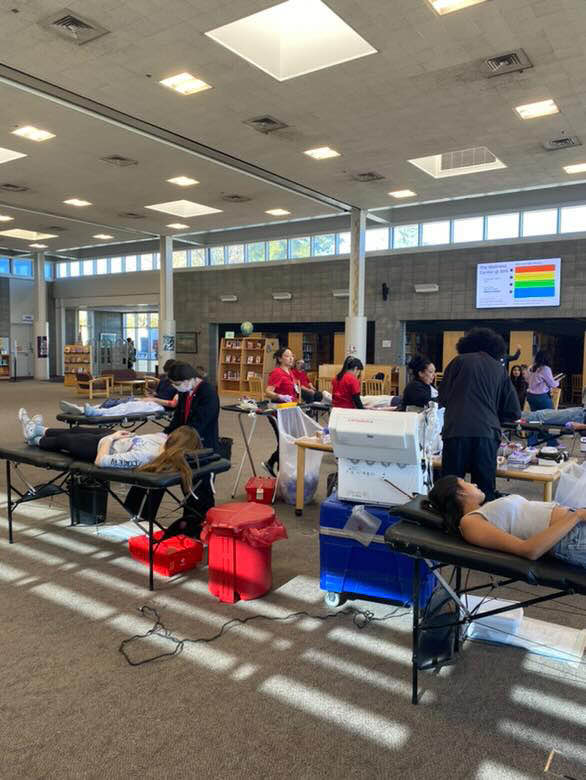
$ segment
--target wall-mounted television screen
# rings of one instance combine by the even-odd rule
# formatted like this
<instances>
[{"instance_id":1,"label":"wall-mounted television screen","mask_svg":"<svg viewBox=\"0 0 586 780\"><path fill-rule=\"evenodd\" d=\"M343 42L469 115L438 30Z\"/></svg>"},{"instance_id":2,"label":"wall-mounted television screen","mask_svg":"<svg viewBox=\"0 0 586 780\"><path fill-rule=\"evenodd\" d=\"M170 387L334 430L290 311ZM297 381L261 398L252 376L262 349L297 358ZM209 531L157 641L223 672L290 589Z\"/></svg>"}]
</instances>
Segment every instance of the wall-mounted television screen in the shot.
<instances>
[{"instance_id":1,"label":"wall-mounted television screen","mask_svg":"<svg viewBox=\"0 0 586 780\"><path fill-rule=\"evenodd\" d=\"M478 264L477 271L476 308L537 307L560 306L561 258L539 260L511 261Z\"/></svg>"}]
</instances>

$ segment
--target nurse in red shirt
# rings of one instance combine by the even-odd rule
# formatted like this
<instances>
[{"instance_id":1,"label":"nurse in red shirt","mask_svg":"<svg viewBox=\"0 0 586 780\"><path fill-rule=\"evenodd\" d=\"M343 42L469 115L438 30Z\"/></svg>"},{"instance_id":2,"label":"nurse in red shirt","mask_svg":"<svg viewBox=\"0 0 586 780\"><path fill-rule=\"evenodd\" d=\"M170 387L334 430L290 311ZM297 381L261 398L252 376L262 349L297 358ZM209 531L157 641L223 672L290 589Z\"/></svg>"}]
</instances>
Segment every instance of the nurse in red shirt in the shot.
<instances>
[{"instance_id":1,"label":"nurse in red shirt","mask_svg":"<svg viewBox=\"0 0 586 780\"><path fill-rule=\"evenodd\" d=\"M305 370L305 363L303 359L295 360L295 365L293 369L293 374L297 380L301 388L305 388L315 392L315 388L312 384Z\"/></svg>"},{"instance_id":2,"label":"nurse in red shirt","mask_svg":"<svg viewBox=\"0 0 586 780\"><path fill-rule=\"evenodd\" d=\"M356 408L363 409L364 407L360 396L361 384L360 386L359 376L364 367L361 361L357 357L347 356L341 370L336 376L332 383L332 407L347 408L351 409Z\"/></svg>"},{"instance_id":3,"label":"nurse in red shirt","mask_svg":"<svg viewBox=\"0 0 586 780\"><path fill-rule=\"evenodd\" d=\"M270 401L280 402L298 401L300 392L299 383L293 373L294 356L291 350L287 348L279 348L274 355L276 365L268 378L268 383L264 393ZM279 439L277 422L271 415L266 418L273 428L277 441L277 448L267 461L261 463L272 476L276 476L275 471L278 467L279 453Z\"/></svg>"}]
</instances>

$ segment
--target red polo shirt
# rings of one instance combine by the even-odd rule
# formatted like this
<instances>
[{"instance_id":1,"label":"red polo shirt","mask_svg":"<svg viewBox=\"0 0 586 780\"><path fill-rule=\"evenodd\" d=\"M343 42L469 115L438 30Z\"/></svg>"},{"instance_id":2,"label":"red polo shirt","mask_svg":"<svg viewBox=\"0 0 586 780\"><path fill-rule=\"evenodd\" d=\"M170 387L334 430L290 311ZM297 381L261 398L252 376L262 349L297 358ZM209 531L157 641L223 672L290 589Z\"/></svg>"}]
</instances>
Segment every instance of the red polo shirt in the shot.
<instances>
[{"instance_id":1,"label":"red polo shirt","mask_svg":"<svg viewBox=\"0 0 586 780\"><path fill-rule=\"evenodd\" d=\"M293 400L297 400L298 394L295 385L295 376L290 372L288 372L279 366L277 365L269 375L267 385L274 387L274 392L280 395L290 395Z\"/></svg>"},{"instance_id":2,"label":"red polo shirt","mask_svg":"<svg viewBox=\"0 0 586 780\"><path fill-rule=\"evenodd\" d=\"M305 371L301 371L297 369L292 369L293 375L298 382L301 387L309 388L311 383Z\"/></svg>"},{"instance_id":3,"label":"red polo shirt","mask_svg":"<svg viewBox=\"0 0 586 780\"><path fill-rule=\"evenodd\" d=\"M349 371L347 371L340 380L334 378L332 382L332 403L333 407L353 409L355 406L353 399L354 395L360 394L361 387L360 383L355 374Z\"/></svg>"}]
</instances>

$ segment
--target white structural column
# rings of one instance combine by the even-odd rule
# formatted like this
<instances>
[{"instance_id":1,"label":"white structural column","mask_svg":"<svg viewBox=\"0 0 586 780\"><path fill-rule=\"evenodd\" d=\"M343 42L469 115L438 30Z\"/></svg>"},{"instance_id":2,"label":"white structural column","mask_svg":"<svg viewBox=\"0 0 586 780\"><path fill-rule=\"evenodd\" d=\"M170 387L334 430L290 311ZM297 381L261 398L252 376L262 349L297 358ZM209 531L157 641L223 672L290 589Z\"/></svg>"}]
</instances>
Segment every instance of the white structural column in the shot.
<instances>
[{"instance_id":1,"label":"white structural column","mask_svg":"<svg viewBox=\"0 0 586 780\"><path fill-rule=\"evenodd\" d=\"M35 259L35 309L33 349L34 353L34 379L39 380L48 380L50 375L49 370L49 326L47 318L47 292L45 278L45 256L43 252L38 252Z\"/></svg>"},{"instance_id":2,"label":"white structural column","mask_svg":"<svg viewBox=\"0 0 586 780\"><path fill-rule=\"evenodd\" d=\"M159 360L159 371L162 371L162 367L167 360L175 358L175 342L176 326L174 316L173 287L173 240L171 236L161 236L160 241L160 300L159 323L159 346L158 350Z\"/></svg>"},{"instance_id":3,"label":"white structural column","mask_svg":"<svg viewBox=\"0 0 586 780\"><path fill-rule=\"evenodd\" d=\"M364 364L366 360L366 346L367 320L365 316L365 241L366 211L359 209L353 209L351 213L351 228L350 235L351 241L349 275L349 312L345 322L345 354L358 357Z\"/></svg>"}]
</instances>

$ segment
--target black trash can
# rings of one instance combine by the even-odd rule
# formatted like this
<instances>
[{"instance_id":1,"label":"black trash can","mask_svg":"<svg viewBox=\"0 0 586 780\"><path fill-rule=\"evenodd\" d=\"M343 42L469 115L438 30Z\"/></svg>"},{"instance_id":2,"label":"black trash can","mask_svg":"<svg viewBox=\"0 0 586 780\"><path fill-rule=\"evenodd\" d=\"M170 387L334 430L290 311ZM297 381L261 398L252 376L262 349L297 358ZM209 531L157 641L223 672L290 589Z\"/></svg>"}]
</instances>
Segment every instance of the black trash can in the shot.
<instances>
[{"instance_id":1,"label":"black trash can","mask_svg":"<svg viewBox=\"0 0 586 780\"><path fill-rule=\"evenodd\" d=\"M93 525L106 522L108 493L106 487L103 483L97 483L91 479L73 478L70 493L70 515L72 524Z\"/></svg>"},{"instance_id":2,"label":"black trash can","mask_svg":"<svg viewBox=\"0 0 586 780\"><path fill-rule=\"evenodd\" d=\"M233 439L228 437L220 437L218 441L219 444L218 449L218 454L223 458L231 462L231 454L233 442Z\"/></svg>"}]
</instances>

